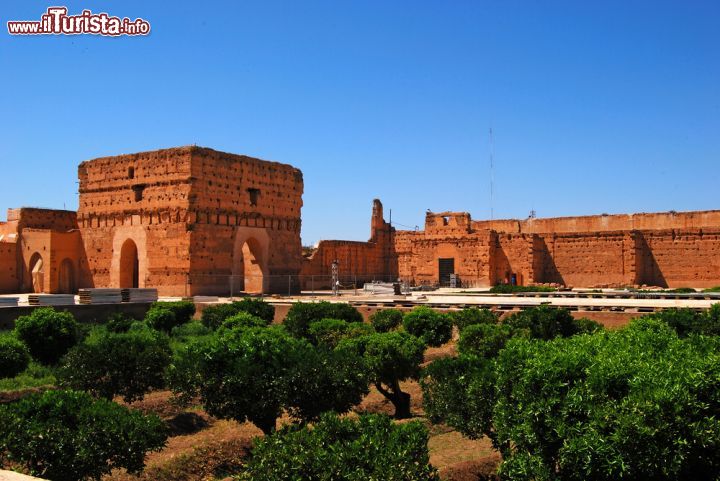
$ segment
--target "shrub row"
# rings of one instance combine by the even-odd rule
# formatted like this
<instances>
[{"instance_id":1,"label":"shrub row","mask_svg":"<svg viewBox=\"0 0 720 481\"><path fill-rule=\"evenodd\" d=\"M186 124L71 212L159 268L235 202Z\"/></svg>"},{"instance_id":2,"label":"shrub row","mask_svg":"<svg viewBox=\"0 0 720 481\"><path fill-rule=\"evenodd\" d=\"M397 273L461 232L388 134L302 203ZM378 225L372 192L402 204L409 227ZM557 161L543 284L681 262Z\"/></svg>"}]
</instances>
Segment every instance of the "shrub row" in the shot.
<instances>
[{"instance_id":1,"label":"shrub row","mask_svg":"<svg viewBox=\"0 0 720 481\"><path fill-rule=\"evenodd\" d=\"M30 395L16 402L0 406L0 451L8 460L25 465L31 474L55 481L75 481L79 479L97 479L117 468L124 468L133 474L143 469L146 452L162 449L167 436L164 424L157 416L143 414L103 399L95 400L88 393L72 391L51 390Z\"/></svg>"},{"instance_id":2,"label":"shrub row","mask_svg":"<svg viewBox=\"0 0 720 481\"><path fill-rule=\"evenodd\" d=\"M494 357L462 355L458 358L435 361L423 372L422 385L426 412L433 422L445 422L471 437L488 436L503 456L500 473L503 479L530 480L626 479L635 480L718 479L720 473L720 422L716 415L720 407L720 338L692 335L685 340L662 320L650 317L633 321L626 329L566 337L556 337L548 341L521 336L512 337ZM541 329L540 332L564 332L560 322L559 329Z\"/></svg>"},{"instance_id":3,"label":"shrub row","mask_svg":"<svg viewBox=\"0 0 720 481\"><path fill-rule=\"evenodd\" d=\"M219 328L225 320L239 313L244 312L252 315L263 320L268 324L273 321L275 313L275 308L270 304L260 299L248 298L247 298L227 304L218 304L206 307L201 314L202 323L208 328L213 330Z\"/></svg>"},{"instance_id":4,"label":"shrub row","mask_svg":"<svg viewBox=\"0 0 720 481\"><path fill-rule=\"evenodd\" d=\"M393 423L386 415L362 415L356 420L326 414L312 428L291 425L272 435L256 441L254 449L240 480L255 481L329 480L360 481L373 480L396 481L439 481L437 472L429 463L428 443L428 429L416 421L400 424Z\"/></svg>"},{"instance_id":5,"label":"shrub row","mask_svg":"<svg viewBox=\"0 0 720 481\"><path fill-rule=\"evenodd\" d=\"M546 286L526 286L507 284L499 284L492 287L489 291L491 293L511 293L534 292L554 292L558 290L554 287Z\"/></svg>"},{"instance_id":6,"label":"shrub row","mask_svg":"<svg viewBox=\"0 0 720 481\"><path fill-rule=\"evenodd\" d=\"M717 383L703 376L718 370L717 343L695 335L714 331L697 327L697 320L647 319L633 324L625 338L616 333L602 333L593 321L573 319L569 312L544 306L517 313L500 322L490 310L470 309L446 315L421 306L400 317L394 312L373 319L388 332L378 332L370 325L357 321L360 315L353 307L321 303L293 306L284 326L270 326L269 310L254 304L254 314L229 304L235 312L223 318L212 333L202 323L187 323L193 315L186 306L153 306L150 311L167 312L186 321L169 329L176 336L203 336L182 346L172 359L169 337L147 318L144 324L118 318L112 326L96 328L61 359L58 375L61 384L108 400L120 394L128 403L163 385L166 366L171 388L183 399L199 398L206 411L216 417L253 422L270 436L255 450L244 479L286 479L288 466L302 466L305 473L343 473L343 479L373 479L377 470L402 465L403 473L387 473L383 479L437 479L427 462L426 433L419 428L395 429L385 417L342 421L326 412L345 412L360 401L371 384L394 404L396 417L410 417L410 396L399 388L402 380L419 378L426 345L439 345L450 339L453 323L461 327L460 358L434 361L421 375L426 411L431 420L445 422L471 437L488 436L504 455L503 472L509 479L574 479L573 466L581 465L588 479L599 479L606 458L593 459L581 444L614 446L616 431L599 438L583 437L585 423L611 421L627 430L633 413L644 403L659 401L659 418L682 414L689 423L683 431L673 425L671 437L679 434L694 441L701 432L711 436L702 445L715 457L720 436L714 424L701 424L700 419L717 409ZM688 448L646 447L656 439L638 434L642 442L612 449L647 450L636 470L648 479L676 479L659 475L671 471L675 477L717 475L714 464L696 461L703 450L692 444ZM106 453L111 452L103 439L80 433L83 425L77 418L67 417L73 429L62 428L81 437L70 439L53 438L43 449L57 451L52 442L66 443L66 460L78 455L76 442L99 444ZM673 368L662 356L690 360L691 366L672 376L667 397L642 397L659 389L661 371ZM11 453L18 462L37 464L32 453L17 446L21 441L0 428L0 452ZM302 423L320 420L314 429L291 427L274 434L276 421L283 411ZM53 400L79 412L87 405L101 402L77 400L80 393L60 394ZM14 430L23 423L40 423L31 412L0 411L0 420L15 418ZM118 421L97 417L98 427L113 421L116 428L143 431L117 410ZM652 472L649 457L669 452L673 462ZM139 470L135 460L122 464L111 456L99 463L103 469L121 466ZM349 452L359 451L353 456L364 468L334 457L340 450ZM158 446L156 441L133 444L132 456ZM716 322L720 307L701 316L705 323ZM658 433L651 419L643 419L642 429ZM667 326L675 321L677 331L691 337L685 342ZM652 354L643 358L633 350L635 343ZM558 439L573 439L573 446L558 448ZM385 454L376 453L366 443L380 443ZM681 403L681 411L666 411L669 402ZM613 478L636 479L620 471L612 471ZM610 462L630 464L635 461L616 456ZM335 448L314 452L317 442ZM593 418L595 406L601 406L602 420ZM43 324L52 324L45 313L40 313ZM15 354L25 346L15 339ZM72 467L76 479L83 466ZM693 394L682 399L677 389ZM318 317L330 312L341 318ZM682 466L688 458L697 467ZM59 410L58 423L68 414ZM613 408L623 413L612 418ZM44 453L37 458L49 464ZM95 456L91 449L82 456Z\"/></svg>"}]
</instances>

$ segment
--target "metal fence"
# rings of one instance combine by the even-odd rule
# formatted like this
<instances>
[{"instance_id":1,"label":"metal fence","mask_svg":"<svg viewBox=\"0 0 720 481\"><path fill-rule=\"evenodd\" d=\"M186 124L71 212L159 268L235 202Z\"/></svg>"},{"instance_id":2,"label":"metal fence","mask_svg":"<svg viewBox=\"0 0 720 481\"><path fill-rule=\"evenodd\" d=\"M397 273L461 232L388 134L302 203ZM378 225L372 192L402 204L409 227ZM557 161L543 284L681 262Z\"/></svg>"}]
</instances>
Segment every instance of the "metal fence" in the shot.
<instances>
[{"instance_id":1,"label":"metal fence","mask_svg":"<svg viewBox=\"0 0 720 481\"><path fill-rule=\"evenodd\" d=\"M316 293L333 290L333 277L329 275L299 275L287 274L260 276L222 275L203 275L193 274L186 277L185 295L212 295L233 297L240 294L269 293L290 295L302 293ZM366 283L387 283L398 282L397 277L388 275L365 275L343 274L337 277L337 288L342 291L360 291Z\"/></svg>"},{"instance_id":2,"label":"metal fence","mask_svg":"<svg viewBox=\"0 0 720 481\"><path fill-rule=\"evenodd\" d=\"M242 294L269 293L285 295L294 295L302 293L314 294L333 290L333 275L304 275L284 274L260 276L226 275L211 275L193 274L186 277L185 295L209 295L234 297ZM404 277L382 274L339 274L337 280L337 290L344 292L362 293L365 284L383 283L387 284L400 283L403 294L412 290L430 290L441 287L471 288L484 286L479 279L462 279L458 276L452 285L446 282L441 284L437 279L429 279Z\"/></svg>"}]
</instances>

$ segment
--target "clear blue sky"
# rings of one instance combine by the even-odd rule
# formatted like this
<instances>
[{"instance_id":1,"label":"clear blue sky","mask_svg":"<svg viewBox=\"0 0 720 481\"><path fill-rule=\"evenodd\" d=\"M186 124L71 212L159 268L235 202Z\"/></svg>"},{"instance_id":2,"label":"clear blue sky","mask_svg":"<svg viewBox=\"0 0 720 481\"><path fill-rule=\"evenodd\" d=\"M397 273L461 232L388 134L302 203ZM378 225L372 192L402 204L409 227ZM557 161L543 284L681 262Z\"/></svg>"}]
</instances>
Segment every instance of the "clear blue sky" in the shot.
<instances>
[{"instance_id":1,"label":"clear blue sky","mask_svg":"<svg viewBox=\"0 0 720 481\"><path fill-rule=\"evenodd\" d=\"M0 208L28 205L76 209L76 164L95 157L192 144L294 164L304 172L303 242L307 244L324 238L367 240L372 199L379 196L397 223L423 225L425 211L463 210L478 218L490 217L488 128L495 130L495 218L526 217L531 209L544 216L720 208L720 1L703 1L380 1L374 0L186 2L115 1L53 2L2 0L0 42L0 155L1 169ZM49 5L67 5L72 14L84 9L151 21L152 33L149 37L41 36L8 36L5 21L38 19Z\"/></svg>"}]
</instances>

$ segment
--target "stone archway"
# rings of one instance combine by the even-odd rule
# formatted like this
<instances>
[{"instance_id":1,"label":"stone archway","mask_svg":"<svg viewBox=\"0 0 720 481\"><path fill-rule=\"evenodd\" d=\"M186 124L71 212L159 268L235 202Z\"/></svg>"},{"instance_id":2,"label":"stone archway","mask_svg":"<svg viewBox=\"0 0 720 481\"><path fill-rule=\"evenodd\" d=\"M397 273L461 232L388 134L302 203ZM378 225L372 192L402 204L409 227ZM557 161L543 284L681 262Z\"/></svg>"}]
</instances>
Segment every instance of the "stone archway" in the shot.
<instances>
[{"instance_id":1,"label":"stone archway","mask_svg":"<svg viewBox=\"0 0 720 481\"><path fill-rule=\"evenodd\" d=\"M45 270L44 261L41 255L36 251L31 257L29 262L31 277L32 285L31 285L33 293L40 293L44 292L44 272Z\"/></svg>"},{"instance_id":2,"label":"stone archway","mask_svg":"<svg viewBox=\"0 0 720 481\"><path fill-rule=\"evenodd\" d=\"M75 276L73 263L70 258L65 258L60 264L58 284L59 292L67 294L74 294L76 290L75 285Z\"/></svg>"},{"instance_id":3,"label":"stone archway","mask_svg":"<svg viewBox=\"0 0 720 481\"><path fill-rule=\"evenodd\" d=\"M146 287L148 266L147 253L147 236L143 225L134 225L130 226L119 226L114 231L112 245L112 254L110 262L109 282L107 286L127 288L136 285L140 288ZM137 283L133 282L137 276ZM133 262L137 257L137 263Z\"/></svg>"},{"instance_id":4,"label":"stone archway","mask_svg":"<svg viewBox=\"0 0 720 481\"><path fill-rule=\"evenodd\" d=\"M137 245L135 243L132 239L127 239L122 245L120 253L119 278L119 288L139 288L139 261Z\"/></svg>"},{"instance_id":5,"label":"stone archway","mask_svg":"<svg viewBox=\"0 0 720 481\"><path fill-rule=\"evenodd\" d=\"M251 238L242 244L242 253L243 273L244 285L243 290L248 293L260 293L264 292L264 274L262 268L262 250L258 243L255 239Z\"/></svg>"},{"instance_id":6,"label":"stone archway","mask_svg":"<svg viewBox=\"0 0 720 481\"><path fill-rule=\"evenodd\" d=\"M239 228L236 236L233 251L233 262L232 273L234 286L247 293L264 293L268 291L269 280L268 271L269 241L267 233L264 229L252 228Z\"/></svg>"}]
</instances>

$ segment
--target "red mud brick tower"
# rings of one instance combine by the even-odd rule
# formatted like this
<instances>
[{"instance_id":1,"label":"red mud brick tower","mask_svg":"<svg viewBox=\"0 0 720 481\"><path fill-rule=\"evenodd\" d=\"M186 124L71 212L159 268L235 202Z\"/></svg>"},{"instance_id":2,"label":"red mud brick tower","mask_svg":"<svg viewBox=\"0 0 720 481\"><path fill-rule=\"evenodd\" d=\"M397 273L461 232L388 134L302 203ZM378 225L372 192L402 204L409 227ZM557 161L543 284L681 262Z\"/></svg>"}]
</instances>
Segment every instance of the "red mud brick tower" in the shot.
<instances>
[{"instance_id":1,"label":"red mud brick tower","mask_svg":"<svg viewBox=\"0 0 720 481\"><path fill-rule=\"evenodd\" d=\"M94 159L79 165L80 193L78 219L95 287L156 287L161 295L227 294L241 292L296 292L299 288L298 275L301 265L300 216L303 188L302 172L292 166L193 146Z\"/></svg>"}]
</instances>

